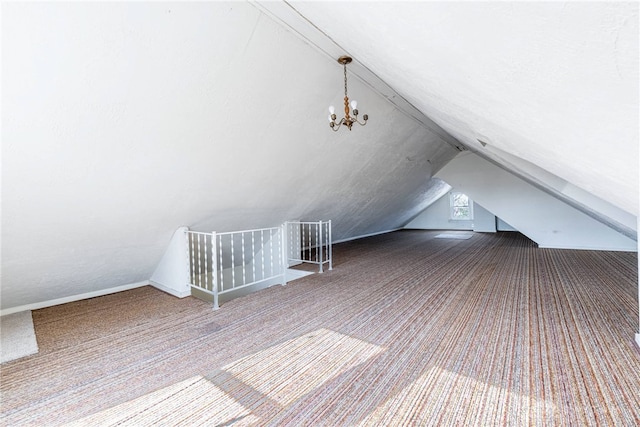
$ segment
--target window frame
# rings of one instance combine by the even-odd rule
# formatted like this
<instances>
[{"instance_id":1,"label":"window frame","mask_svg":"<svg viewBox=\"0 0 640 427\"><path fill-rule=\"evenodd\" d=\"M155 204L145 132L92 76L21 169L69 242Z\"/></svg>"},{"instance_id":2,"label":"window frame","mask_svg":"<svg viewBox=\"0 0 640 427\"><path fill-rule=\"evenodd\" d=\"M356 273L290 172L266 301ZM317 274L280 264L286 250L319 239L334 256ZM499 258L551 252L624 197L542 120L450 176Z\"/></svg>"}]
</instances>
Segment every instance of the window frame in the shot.
<instances>
[{"instance_id":1,"label":"window frame","mask_svg":"<svg viewBox=\"0 0 640 427\"><path fill-rule=\"evenodd\" d=\"M453 221L474 221L473 200L463 193L458 191L452 191L449 195L449 219ZM467 207L469 212L468 216L464 217L459 217L454 214L456 208L460 207ZM467 205L460 205L456 206L455 204L456 196L461 194L467 198Z\"/></svg>"}]
</instances>

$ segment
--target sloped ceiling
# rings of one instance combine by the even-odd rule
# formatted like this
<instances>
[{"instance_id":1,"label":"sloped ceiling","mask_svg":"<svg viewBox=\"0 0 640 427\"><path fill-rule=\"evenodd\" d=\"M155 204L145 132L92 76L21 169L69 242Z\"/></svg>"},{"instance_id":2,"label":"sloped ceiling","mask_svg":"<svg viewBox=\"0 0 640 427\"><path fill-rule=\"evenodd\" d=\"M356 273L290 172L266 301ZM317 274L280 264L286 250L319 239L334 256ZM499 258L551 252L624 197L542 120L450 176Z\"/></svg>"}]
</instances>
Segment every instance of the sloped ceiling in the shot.
<instances>
[{"instance_id":1,"label":"sloped ceiling","mask_svg":"<svg viewBox=\"0 0 640 427\"><path fill-rule=\"evenodd\" d=\"M530 164L633 215L638 215L639 51L638 2L340 2L314 2L292 1L288 6L318 28L418 109L470 149L509 168L497 153L505 153Z\"/></svg>"},{"instance_id":2,"label":"sloped ceiling","mask_svg":"<svg viewBox=\"0 0 640 427\"><path fill-rule=\"evenodd\" d=\"M149 279L177 227L222 231L277 225L288 219L333 219L336 240L400 227L430 203L438 192L429 179L464 146L498 162L510 156L508 167L526 162L574 188L592 195L633 216L638 214L638 3L402 2L202 2L4 3L2 11L2 308L31 304ZM350 95L371 118L367 126L333 134L328 127L326 106L342 99L342 69L335 59L346 52L354 57L349 84Z\"/></svg>"},{"instance_id":3,"label":"sloped ceiling","mask_svg":"<svg viewBox=\"0 0 640 427\"><path fill-rule=\"evenodd\" d=\"M328 126L327 105L340 103L343 95L342 66L247 2L101 2L48 3L4 2L2 14L2 309L19 307L148 280L177 228L185 226L202 231L232 231L279 225L286 220L333 220L335 240L401 227L428 204L433 196L430 177L456 155L455 140L417 112L406 113L356 76L349 81L350 94L372 118L366 126L334 133Z\"/></svg>"}]
</instances>

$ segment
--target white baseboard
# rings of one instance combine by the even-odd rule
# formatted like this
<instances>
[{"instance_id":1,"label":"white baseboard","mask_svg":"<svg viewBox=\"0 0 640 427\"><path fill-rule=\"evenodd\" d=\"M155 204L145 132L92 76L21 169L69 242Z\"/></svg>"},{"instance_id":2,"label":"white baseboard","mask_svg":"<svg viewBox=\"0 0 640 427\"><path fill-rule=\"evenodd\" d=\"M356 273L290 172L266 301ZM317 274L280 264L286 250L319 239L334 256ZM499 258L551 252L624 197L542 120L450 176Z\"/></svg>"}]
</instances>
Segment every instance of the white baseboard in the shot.
<instances>
[{"instance_id":1,"label":"white baseboard","mask_svg":"<svg viewBox=\"0 0 640 427\"><path fill-rule=\"evenodd\" d=\"M184 298L191 295L191 289L189 288L185 291L181 292L155 281L149 281L149 284L154 287L164 292L176 297L180 298Z\"/></svg>"},{"instance_id":2,"label":"white baseboard","mask_svg":"<svg viewBox=\"0 0 640 427\"><path fill-rule=\"evenodd\" d=\"M104 289L57 299L19 306L0 310L0 316L28 310L34 310L53 306L85 299L97 297L119 292L145 286L150 285L149 281L144 281L111 288Z\"/></svg>"},{"instance_id":3,"label":"white baseboard","mask_svg":"<svg viewBox=\"0 0 640 427\"><path fill-rule=\"evenodd\" d=\"M636 333L638 334L635 334L635 340L638 346L640 347L640 333Z\"/></svg>"},{"instance_id":4,"label":"white baseboard","mask_svg":"<svg viewBox=\"0 0 640 427\"><path fill-rule=\"evenodd\" d=\"M601 246L594 247L588 246L590 247L584 246L566 246L544 245L539 244L538 248L559 249L577 250L596 251L604 251L627 252L636 252L638 251L637 247L599 247Z\"/></svg>"},{"instance_id":5,"label":"white baseboard","mask_svg":"<svg viewBox=\"0 0 640 427\"><path fill-rule=\"evenodd\" d=\"M357 236L339 240L331 242L334 244L346 242L374 236L388 233L398 231L404 229L401 227L399 228L377 232L364 235Z\"/></svg>"}]
</instances>

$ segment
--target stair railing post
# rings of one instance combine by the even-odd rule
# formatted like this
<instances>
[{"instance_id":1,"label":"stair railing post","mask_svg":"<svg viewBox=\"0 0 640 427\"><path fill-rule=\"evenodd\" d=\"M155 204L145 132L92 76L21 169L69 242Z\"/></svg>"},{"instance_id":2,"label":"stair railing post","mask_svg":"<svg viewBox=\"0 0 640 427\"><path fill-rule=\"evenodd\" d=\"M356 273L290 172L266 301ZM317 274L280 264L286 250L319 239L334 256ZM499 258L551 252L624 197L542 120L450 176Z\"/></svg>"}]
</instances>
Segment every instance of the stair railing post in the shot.
<instances>
[{"instance_id":1,"label":"stair railing post","mask_svg":"<svg viewBox=\"0 0 640 427\"><path fill-rule=\"evenodd\" d=\"M329 220L327 226L328 224L328 240L329 266L329 270L332 270L332 222L333 221Z\"/></svg>"},{"instance_id":2,"label":"stair railing post","mask_svg":"<svg viewBox=\"0 0 640 427\"><path fill-rule=\"evenodd\" d=\"M213 309L218 311L219 307L218 284L217 272L218 270L217 244L217 235L214 230L211 235L211 243L212 265L212 275L213 297Z\"/></svg>"},{"instance_id":3,"label":"stair railing post","mask_svg":"<svg viewBox=\"0 0 640 427\"><path fill-rule=\"evenodd\" d=\"M187 227L185 230L185 239L187 250L187 275L186 280L190 290L191 289L192 275L192 257L190 245L190 237L189 230Z\"/></svg>"},{"instance_id":4,"label":"stair railing post","mask_svg":"<svg viewBox=\"0 0 640 427\"><path fill-rule=\"evenodd\" d=\"M317 235L318 237L316 244L318 245L319 249L319 273L323 273L323 234L322 225L323 223L321 219L318 223L317 227L318 231Z\"/></svg>"}]
</instances>

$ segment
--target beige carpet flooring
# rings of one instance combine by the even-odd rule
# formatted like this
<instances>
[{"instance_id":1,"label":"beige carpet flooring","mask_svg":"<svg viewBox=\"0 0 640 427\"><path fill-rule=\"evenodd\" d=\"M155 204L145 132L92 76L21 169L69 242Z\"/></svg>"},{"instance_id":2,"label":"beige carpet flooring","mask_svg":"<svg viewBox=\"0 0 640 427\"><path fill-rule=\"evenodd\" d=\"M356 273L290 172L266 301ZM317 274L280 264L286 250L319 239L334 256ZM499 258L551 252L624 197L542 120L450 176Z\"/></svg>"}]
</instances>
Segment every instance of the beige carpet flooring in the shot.
<instances>
[{"instance_id":1,"label":"beige carpet flooring","mask_svg":"<svg viewBox=\"0 0 640 427\"><path fill-rule=\"evenodd\" d=\"M640 426L640 352L633 338L638 329L637 256L633 253L540 249L518 233L476 234L468 240L435 239L436 232L403 231L336 245L334 251L334 270L301 278L284 287L277 286L228 302L215 312L205 303L193 298L178 299L147 287L32 312L40 353L2 365L0 424L8 426L35 425L163 425L414 426L511 425Z\"/></svg>"}]
</instances>

